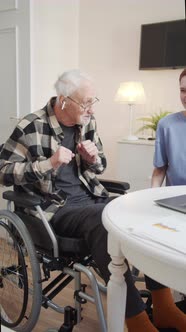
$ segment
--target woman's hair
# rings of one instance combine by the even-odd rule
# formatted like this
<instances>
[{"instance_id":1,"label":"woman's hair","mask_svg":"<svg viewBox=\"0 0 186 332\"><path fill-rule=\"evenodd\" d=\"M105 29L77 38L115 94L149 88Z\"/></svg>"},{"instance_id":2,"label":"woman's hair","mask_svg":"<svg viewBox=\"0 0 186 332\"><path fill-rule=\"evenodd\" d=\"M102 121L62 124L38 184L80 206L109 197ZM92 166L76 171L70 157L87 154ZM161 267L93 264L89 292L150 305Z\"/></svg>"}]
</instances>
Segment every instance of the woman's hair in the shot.
<instances>
[{"instance_id":1,"label":"woman's hair","mask_svg":"<svg viewBox=\"0 0 186 332\"><path fill-rule=\"evenodd\" d=\"M65 97L72 95L72 93L76 91L81 85L83 81L87 81L92 82L91 78L85 73L84 73L77 69L73 69L75 70L70 70L65 72L60 76L59 77L54 86L56 90L57 97L60 98L58 97L62 95Z\"/></svg>"},{"instance_id":2,"label":"woman's hair","mask_svg":"<svg viewBox=\"0 0 186 332\"><path fill-rule=\"evenodd\" d=\"M181 82L181 80L185 75L186 77L186 67L181 73L179 77L179 82Z\"/></svg>"}]
</instances>

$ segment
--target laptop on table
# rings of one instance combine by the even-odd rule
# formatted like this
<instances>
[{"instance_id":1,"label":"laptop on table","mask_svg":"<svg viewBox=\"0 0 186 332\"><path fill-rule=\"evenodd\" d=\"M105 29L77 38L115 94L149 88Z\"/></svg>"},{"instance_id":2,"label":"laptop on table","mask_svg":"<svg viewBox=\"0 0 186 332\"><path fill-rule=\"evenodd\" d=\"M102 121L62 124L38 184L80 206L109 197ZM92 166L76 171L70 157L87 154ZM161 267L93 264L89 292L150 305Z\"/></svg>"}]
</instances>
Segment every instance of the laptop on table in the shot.
<instances>
[{"instance_id":1,"label":"laptop on table","mask_svg":"<svg viewBox=\"0 0 186 332\"><path fill-rule=\"evenodd\" d=\"M170 197L164 199L160 199L153 201L157 204L164 207L178 211L186 214L186 194L185 194L183 195L182 195Z\"/></svg>"}]
</instances>

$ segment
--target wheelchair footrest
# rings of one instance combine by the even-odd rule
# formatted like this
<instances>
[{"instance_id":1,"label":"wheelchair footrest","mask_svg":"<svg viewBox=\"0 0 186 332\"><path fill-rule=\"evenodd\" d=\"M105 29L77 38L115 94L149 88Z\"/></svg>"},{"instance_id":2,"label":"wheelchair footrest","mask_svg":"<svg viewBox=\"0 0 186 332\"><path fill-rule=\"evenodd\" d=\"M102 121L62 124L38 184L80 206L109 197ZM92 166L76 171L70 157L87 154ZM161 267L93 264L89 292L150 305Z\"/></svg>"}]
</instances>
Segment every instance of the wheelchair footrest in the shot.
<instances>
[{"instance_id":1,"label":"wheelchair footrest","mask_svg":"<svg viewBox=\"0 0 186 332\"><path fill-rule=\"evenodd\" d=\"M79 290L76 290L74 293L74 297L76 300L77 301L82 304L88 303L87 302L87 300L82 298L83 297L79 296L79 292L81 291L81 292L85 293L85 292L87 285L85 284L81 284L81 289Z\"/></svg>"},{"instance_id":2,"label":"wheelchair footrest","mask_svg":"<svg viewBox=\"0 0 186 332\"><path fill-rule=\"evenodd\" d=\"M74 325L78 324L77 323L77 310L74 308L70 306L66 306L65 308L64 315L64 322L62 326L60 327L59 332L71 332L73 329Z\"/></svg>"}]
</instances>

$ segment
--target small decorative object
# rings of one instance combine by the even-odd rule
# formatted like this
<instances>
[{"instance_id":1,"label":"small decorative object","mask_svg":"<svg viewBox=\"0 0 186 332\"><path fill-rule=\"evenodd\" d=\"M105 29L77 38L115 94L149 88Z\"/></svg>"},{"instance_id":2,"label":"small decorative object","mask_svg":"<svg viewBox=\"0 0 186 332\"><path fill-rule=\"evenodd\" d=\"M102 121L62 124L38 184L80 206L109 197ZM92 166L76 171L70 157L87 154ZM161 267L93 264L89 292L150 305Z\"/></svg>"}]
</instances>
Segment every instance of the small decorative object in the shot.
<instances>
[{"instance_id":1,"label":"small decorative object","mask_svg":"<svg viewBox=\"0 0 186 332\"><path fill-rule=\"evenodd\" d=\"M144 104L145 102L145 95L143 86L141 82L133 82L129 81L131 82L122 82L120 85L115 97L115 101L122 104L128 104L129 108L130 115L129 130L129 134L127 138L129 140L136 140L139 138L133 134L132 126L133 124L133 106L137 104Z\"/></svg>"},{"instance_id":2,"label":"small decorative object","mask_svg":"<svg viewBox=\"0 0 186 332\"><path fill-rule=\"evenodd\" d=\"M152 114L151 116L143 117L142 117L137 120L143 121L143 126L139 128L137 132L140 132L146 129L151 129L152 131L152 135L151 139L155 139L155 131L156 133L158 123L160 119L166 116L172 112L166 111L162 111L161 109L159 113Z\"/></svg>"}]
</instances>

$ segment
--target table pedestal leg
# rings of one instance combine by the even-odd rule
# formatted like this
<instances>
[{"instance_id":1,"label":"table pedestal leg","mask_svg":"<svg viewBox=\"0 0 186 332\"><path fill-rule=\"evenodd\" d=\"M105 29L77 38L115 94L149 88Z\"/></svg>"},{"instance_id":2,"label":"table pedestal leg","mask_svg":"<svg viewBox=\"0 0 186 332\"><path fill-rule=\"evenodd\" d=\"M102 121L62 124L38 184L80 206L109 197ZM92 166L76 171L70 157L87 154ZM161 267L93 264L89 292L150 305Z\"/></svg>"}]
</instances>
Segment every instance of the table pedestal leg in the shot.
<instances>
[{"instance_id":1,"label":"table pedestal leg","mask_svg":"<svg viewBox=\"0 0 186 332\"><path fill-rule=\"evenodd\" d=\"M118 246L118 254L113 248L113 237L112 240L112 248L109 244L109 252L111 255L112 262L109 265L109 270L111 273L110 279L108 283L107 292L107 312L108 332L123 332L124 330L125 313L126 305L126 299L127 289L125 280L123 274L127 271L127 266L124 262L124 258L120 252ZM118 255L112 255L112 253ZM116 250L116 246L115 247Z\"/></svg>"}]
</instances>

